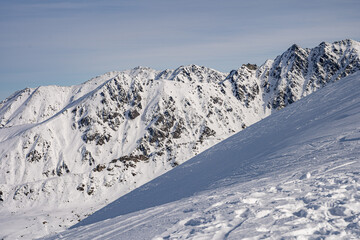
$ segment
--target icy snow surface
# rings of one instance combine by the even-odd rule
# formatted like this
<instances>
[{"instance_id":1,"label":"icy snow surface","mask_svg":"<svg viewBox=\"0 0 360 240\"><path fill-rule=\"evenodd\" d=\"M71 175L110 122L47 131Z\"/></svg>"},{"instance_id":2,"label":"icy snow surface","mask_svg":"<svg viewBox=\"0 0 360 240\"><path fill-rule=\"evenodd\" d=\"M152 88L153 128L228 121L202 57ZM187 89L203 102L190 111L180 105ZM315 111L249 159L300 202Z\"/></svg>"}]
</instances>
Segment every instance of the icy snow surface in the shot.
<instances>
[{"instance_id":1,"label":"icy snow surface","mask_svg":"<svg viewBox=\"0 0 360 240\"><path fill-rule=\"evenodd\" d=\"M324 88L238 133L193 158L185 163L113 202L68 230L48 239L247 239L278 238L290 239L297 238L360 239L360 80L360 74L356 73Z\"/></svg>"}]
</instances>

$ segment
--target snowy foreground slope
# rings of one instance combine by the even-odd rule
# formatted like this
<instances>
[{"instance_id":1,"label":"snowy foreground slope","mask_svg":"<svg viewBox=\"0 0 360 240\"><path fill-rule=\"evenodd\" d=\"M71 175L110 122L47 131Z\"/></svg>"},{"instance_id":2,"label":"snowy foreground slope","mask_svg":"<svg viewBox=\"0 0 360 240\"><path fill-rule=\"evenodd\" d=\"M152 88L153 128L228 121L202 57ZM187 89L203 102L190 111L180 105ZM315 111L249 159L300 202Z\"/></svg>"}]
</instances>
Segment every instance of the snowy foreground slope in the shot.
<instances>
[{"instance_id":1,"label":"snowy foreground slope","mask_svg":"<svg viewBox=\"0 0 360 240\"><path fill-rule=\"evenodd\" d=\"M0 103L0 239L35 238L64 230L111 202L190 159L203 151L273 113L326 86L360 70L360 43L351 39L330 43L322 43L313 48L302 48L294 44L273 60L268 60L262 65L244 64L239 69L226 73L195 65L183 66L173 70L159 71L144 67L118 72L110 72L79 85L66 87L46 86L25 89L17 92Z\"/></svg>"},{"instance_id":2,"label":"snowy foreground slope","mask_svg":"<svg viewBox=\"0 0 360 240\"><path fill-rule=\"evenodd\" d=\"M291 239L298 237L337 239L360 239L360 78L359 72L340 81L330 85L257 123L200 154L178 167L113 202L82 221L67 231L50 238L55 239L122 239L258 239L265 237Z\"/></svg>"}]
</instances>

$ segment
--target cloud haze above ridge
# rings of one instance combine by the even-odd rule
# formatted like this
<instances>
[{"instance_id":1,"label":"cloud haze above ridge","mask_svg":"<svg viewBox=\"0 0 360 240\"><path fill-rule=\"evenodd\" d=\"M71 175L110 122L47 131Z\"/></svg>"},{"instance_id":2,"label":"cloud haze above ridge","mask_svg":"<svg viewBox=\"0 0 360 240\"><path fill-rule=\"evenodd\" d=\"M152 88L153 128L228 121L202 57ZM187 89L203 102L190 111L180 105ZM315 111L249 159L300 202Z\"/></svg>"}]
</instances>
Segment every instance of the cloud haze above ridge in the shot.
<instances>
[{"instance_id":1,"label":"cloud haze above ridge","mask_svg":"<svg viewBox=\"0 0 360 240\"><path fill-rule=\"evenodd\" d=\"M171 1L166 0L112 1L47 1L41 0L27 1L0 1L0 81L1 85L0 100L4 99L13 92L22 88L53 84L60 85L78 84L108 71L129 69L139 65L158 69L175 68L181 65L192 64L202 65L226 72L235 69L247 62L261 64L267 59L272 59L287 49L291 44L296 43L303 47L313 47L324 41L331 42L348 38L360 41L360 2L353 0L319 0L293 1L277 0L271 1L261 0L247 1L231 0L217 1L213 0Z\"/></svg>"}]
</instances>

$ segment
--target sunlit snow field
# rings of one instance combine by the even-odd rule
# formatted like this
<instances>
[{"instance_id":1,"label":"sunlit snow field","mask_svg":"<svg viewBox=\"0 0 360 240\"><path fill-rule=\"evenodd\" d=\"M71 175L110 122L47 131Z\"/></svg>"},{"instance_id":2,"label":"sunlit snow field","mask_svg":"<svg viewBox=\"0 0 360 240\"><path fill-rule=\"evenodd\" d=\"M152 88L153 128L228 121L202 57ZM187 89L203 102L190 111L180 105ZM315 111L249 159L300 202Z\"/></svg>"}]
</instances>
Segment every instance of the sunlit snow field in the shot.
<instances>
[{"instance_id":1,"label":"sunlit snow field","mask_svg":"<svg viewBox=\"0 0 360 240\"><path fill-rule=\"evenodd\" d=\"M360 74L355 74L330 85L259 122L202 153L180 166L113 202L67 231L48 239L258 239L267 238L280 239L307 238L346 239L360 239L360 93Z\"/></svg>"}]
</instances>

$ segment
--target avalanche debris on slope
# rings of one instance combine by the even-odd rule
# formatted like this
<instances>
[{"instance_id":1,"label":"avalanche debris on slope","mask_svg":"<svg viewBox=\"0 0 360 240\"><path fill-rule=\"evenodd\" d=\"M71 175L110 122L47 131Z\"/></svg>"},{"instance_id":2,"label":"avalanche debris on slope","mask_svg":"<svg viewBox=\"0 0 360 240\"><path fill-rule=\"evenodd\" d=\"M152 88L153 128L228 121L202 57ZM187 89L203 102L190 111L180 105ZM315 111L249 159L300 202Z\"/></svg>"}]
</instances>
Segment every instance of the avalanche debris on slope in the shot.
<instances>
[{"instance_id":1,"label":"avalanche debris on slope","mask_svg":"<svg viewBox=\"0 0 360 240\"><path fill-rule=\"evenodd\" d=\"M40 236L61 227L69 226L91 212L90 207L98 208L180 164L213 145L293 102L333 81L359 70L359 43L350 39L331 44L323 43L313 49L302 49L295 45L273 61L268 61L260 67L248 64L228 74L204 67L193 65L180 67L174 70L157 71L143 67L121 72L112 72L96 78L78 86L66 87L40 87L36 89L26 89L17 93L0 103L0 170L1 212L4 218L13 218L38 207L68 211L69 217L61 218L62 224L44 217L48 227L36 232ZM35 219L34 222L16 225L25 233L31 235L32 227L39 229L44 225ZM19 232L7 229L1 232L12 237L19 236ZM79 207L79 203L83 203L81 209L71 212Z\"/></svg>"},{"instance_id":2,"label":"avalanche debris on slope","mask_svg":"<svg viewBox=\"0 0 360 240\"><path fill-rule=\"evenodd\" d=\"M229 138L191 159L185 163L124 196L95 213L69 230L47 239L138 239L261 239L265 238L284 239L301 239L305 238L324 239L358 239L360 235L360 208L358 191L360 186L360 124L358 120L360 116L360 72L323 89Z\"/></svg>"}]
</instances>

